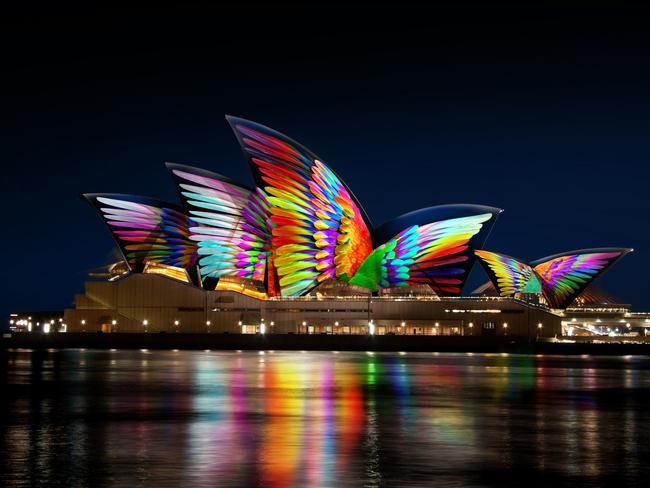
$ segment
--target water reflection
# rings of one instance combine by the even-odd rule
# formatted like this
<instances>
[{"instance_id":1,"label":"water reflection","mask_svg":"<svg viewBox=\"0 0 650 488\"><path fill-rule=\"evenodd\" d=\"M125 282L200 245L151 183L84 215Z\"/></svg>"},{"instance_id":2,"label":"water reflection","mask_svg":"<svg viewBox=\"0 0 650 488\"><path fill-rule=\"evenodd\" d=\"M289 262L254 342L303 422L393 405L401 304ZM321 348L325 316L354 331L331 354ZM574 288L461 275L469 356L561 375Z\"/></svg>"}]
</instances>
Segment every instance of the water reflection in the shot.
<instances>
[{"instance_id":1,"label":"water reflection","mask_svg":"<svg viewBox=\"0 0 650 488\"><path fill-rule=\"evenodd\" d=\"M547 485L604 484L616 479L631 485L648 476L649 410L650 361L637 357L614 358L444 354L398 354L287 352L88 351L10 352L3 355L2 484L11 485L59 484L68 486L177 485L289 487L360 486L517 486L534 481Z\"/></svg>"}]
</instances>

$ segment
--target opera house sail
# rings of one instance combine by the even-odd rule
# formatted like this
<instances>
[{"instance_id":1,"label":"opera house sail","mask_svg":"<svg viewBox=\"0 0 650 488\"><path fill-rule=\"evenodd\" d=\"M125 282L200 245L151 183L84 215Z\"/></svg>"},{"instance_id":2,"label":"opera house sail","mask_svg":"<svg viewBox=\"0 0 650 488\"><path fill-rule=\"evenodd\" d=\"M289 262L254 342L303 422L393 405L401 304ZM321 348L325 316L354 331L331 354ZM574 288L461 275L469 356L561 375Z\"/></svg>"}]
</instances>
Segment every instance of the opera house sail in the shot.
<instances>
[{"instance_id":1,"label":"opera house sail","mask_svg":"<svg viewBox=\"0 0 650 488\"><path fill-rule=\"evenodd\" d=\"M84 193L112 234L124 260L110 280L117 281L129 276L158 274L205 292L234 291L261 300L280 300L329 294L374 296L425 295L438 300L460 298L474 263L478 259L500 296L516 298L523 294L535 294L548 309L565 309L593 280L631 250L624 248L588 249L555 255L530 263L485 250L484 245L502 209L476 204L437 205L411 212L375 227L357 198L332 166L300 143L266 126L240 118L227 117L251 170L254 184L249 186L212 171L183 164L165 163L178 190L179 205L152 198L116 193ZM246 313L241 312L239 323L246 323Z\"/></svg>"}]
</instances>

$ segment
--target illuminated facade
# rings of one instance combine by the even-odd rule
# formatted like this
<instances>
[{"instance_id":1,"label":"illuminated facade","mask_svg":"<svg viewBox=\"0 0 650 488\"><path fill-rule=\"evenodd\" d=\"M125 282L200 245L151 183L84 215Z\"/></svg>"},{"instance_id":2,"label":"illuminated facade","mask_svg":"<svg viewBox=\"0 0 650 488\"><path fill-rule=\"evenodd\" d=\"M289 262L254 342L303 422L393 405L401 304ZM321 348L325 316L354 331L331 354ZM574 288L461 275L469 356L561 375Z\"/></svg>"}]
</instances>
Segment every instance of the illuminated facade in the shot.
<instances>
[{"instance_id":1,"label":"illuminated facade","mask_svg":"<svg viewBox=\"0 0 650 488\"><path fill-rule=\"evenodd\" d=\"M259 321L271 308L297 300L358 300L397 303L409 299L435 304L450 302L440 310L473 309L468 304L456 305L475 260L479 259L502 296L501 304L512 303L521 306L520 294L535 293L551 308L565 309L594 278L630 250L624 249L597 249L561 254L530 264L481 249L501 210L493 207L469 204L441 205L410 212L375 228L356 197L332 168L310 150L281 133L251 121L227 117L252 171L255 187L249 187L213 172L185 165L166 163L178 190L180 205L127 194L84 194L110 230L125 260L112 266L106 286L121 286L158 275L169 288L168 278L202 296L202 314L208 316L213 308L224 314L222 307L209 305L220 296L253 301L247 307L256 310L255 326L259 332ZM351 319L347 330L368 330L371 313L366 317ZM446 327L445 312L436 313L437 321L427 321L429 334ZM449 323L449 333L465 333L464 325L474 322L466 317ZM121 305L102 297L96 310L118 310ZM399 333L392 321L381 326L384 332ZM286 322L286 332L297 332L293 322L279 318L277 323ZM244 312L234 323L238 326L247 323ZM77 310L89 305L80 297ZM134 322L145 320L137 313ZM400 324L405 320L390 318Z\"/></svg>"},{"instance_id":2,"label":"illuminated facade","mask_svg":"<svg viewBox=\"0 0 650 488\"><path fill-rule=\"evenodd\" d=\"M360 287L325 282L312 293L299 297L266 297L240 292L236 281L227 280L229 286L213 290L207 290L159 274L134 273L113 281L91 281L86 283L84 293L75 296L75 307L64 311L64 320L68 332L150 332L318 334L437 335L508 335L517 336L536 335L553 337L561 332L561 317L542 306L536 306L514 298L488 297L440 297L432 293L424 294L417 289L403 288L403 293L383 293L374 296Z\"/></svg>"},{"instance_id":3,"label":"illuminated facade","mask_svg":"<svg viewBox=\"0 0 650 488\"><path fill-rule=\"evenodd\" d=\"M190 166L168 163L168 168L177 185L181 206L149 198L118 194L84 194L85 198L95 207L114 237L131 272L142 272L149 264L177 268L176 275L185 274L193 284L207 290L215 290L222 278L242 278L255 288L262 284L266 296L298 297L306 295L322 283L331 279L360 286L377 293L378 289L426 285L439 296L459 296L475 259L473 249L481 248L501 209L479 205L441 205L408 213L375 229L355 196L331 168L307 148L274 130L243 119L228 118L252 170L256 187L250 188L219 174Z\"/></svg>"},{"instance_id":4,"label":"illuminated facade","mask_svg":"<svg viewBox=\"0 0 650 488\"><path fill-rule=\"evenodd\" d=\"M596 249L585 249L565 252L537 260L529 264L506 255L483 250L474 251L500 296L517 296L523 294L539 294L548 306L555 309L566 309L585 289L594 280L632 249L622 248L598 248Z\"/></svg>"}]
</instances>

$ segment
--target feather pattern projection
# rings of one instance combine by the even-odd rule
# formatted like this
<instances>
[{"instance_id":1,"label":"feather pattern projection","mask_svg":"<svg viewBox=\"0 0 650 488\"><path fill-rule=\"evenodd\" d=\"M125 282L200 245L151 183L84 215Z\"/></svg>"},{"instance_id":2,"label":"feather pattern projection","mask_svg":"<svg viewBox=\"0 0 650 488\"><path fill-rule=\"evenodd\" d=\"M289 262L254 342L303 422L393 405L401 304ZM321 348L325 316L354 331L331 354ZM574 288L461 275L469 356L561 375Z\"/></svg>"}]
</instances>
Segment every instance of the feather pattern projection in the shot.
<instances>
[{"instance_id":1,"label":"feather pattern projection","mask_svg":"<svg viewBox=\"0 0 650 488\"><path fill-rule=\"evenodd\" d=\"M350 282L376 291L378 287L387 288L424 284L429 285L439 295L459 295L469 271L463 264L469 260L471 251L469 241L480 232L485 222L493 218L491 213L481 214L444 220L423 225L412 225L375 250L361 266Z\"/></svg>"},{"instance_id":2,"label":"feather pattern projection","mask_svg":"<svg viewBox=\"0 0 650 488\"><path fill-rule=\"evenodd\" d=\"M533 263L534 269L542 279L543 285L543 292L551 308L565 308L598 276L629 250L610 249L603 252L589 252L594 250L573 251L564 254L543 259Z\"/></svg>"},{"instance_id":3,"label":"feather pattern projection","mask_svg":"<svg viewBox=\"0 0 650 488\"><path fill-rule=\"evenodd\" d=\"M365 217L355 198L336 174L307 149L283 135L265 127L242 119L228 118L249 160L259 186L267 193L273 226L272 241L275 268L279 277L279 285L283 296L303 295L323 281L330 278L348 281L372 250L372 243Z\"/></svg>"},{"instance_id":4,"label":"feather pattern projection","mask_svg":"<svg viewBox=\"0 0 650 488\"><path fill-rule=\"evenodd\" d=\"M194 225L189 228L191 240L198 244L198 262L201 278L219 278L225 276L235 276L264 282L267 260L270 250L271 223L267 198L262 190L250 190L220 175L187 166L168 163L168 167L176 179L181 197Z\"/></svg>"},{"instance_id":5,"label":"feather pattern projection","mask_svg":"<svg viewBox=\"0 0 650 488\"><path fill-rule=\"evenodd\" d=\"M541 285L540 280L536 273L531 266L514 258L505 255L483 250L476 250L475 254L495 285L500 296L506 297L521 293L541 293Z\"/></svg>"},{"instance_id":6,"label":"feather pattern projection","mask_svg":"<svg viewBox=\"0 0 650 488\"><path fill-rule=\"evenodd\" d=\"M157 263L187 269L194 265L196 257L196 246L189 237L189 229L191 222L187 215L174 205L152 199L127 195L105 194L86 194L85 196L96 208L117 242L130 268L132 269L148 262Z\"/></svg>"}]
</instances>

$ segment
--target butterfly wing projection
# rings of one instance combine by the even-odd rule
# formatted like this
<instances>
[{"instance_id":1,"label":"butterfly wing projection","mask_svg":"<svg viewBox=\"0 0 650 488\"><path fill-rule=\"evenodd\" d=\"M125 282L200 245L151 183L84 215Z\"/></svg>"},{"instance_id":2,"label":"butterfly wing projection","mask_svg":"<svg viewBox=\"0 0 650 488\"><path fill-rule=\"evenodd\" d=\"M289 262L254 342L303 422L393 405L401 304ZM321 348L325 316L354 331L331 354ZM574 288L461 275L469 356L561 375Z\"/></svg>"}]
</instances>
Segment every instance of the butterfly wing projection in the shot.
<instances>
[{"instance_id":1,"label":"butterfly wing projection","mask_svg":"<svg viewBox=\"0 0 650 488\"><path fill-rule=\"evenodd\" d=\"M235 276L264 282L270 248L271 225L268 200L264 192L258 189L252 190L218 174L189 166L167 163L168 169L172 172L185 208L193 223L189 230L189 238L197 244L198 264L202 280L217 279L226 276Z\"/></svg>"},{"instance_id":2,"label":"butterfly wing projection","mask_svg":"<svg viewBox=\"0 0 650 488\"><path fill-rule=\"evenodd\" d=\"M633 249L624 248L597 248L572 251L551 256L536 261L530 264L542 280L542 290L548 303L551 308L563 309L569 306L580 293L592 282L617 261Z\"/></svg>"},{"instance_id":3,"label":"butterfly wing projection","mask_svg":"<svg viewBox=\"0 0 650 488\"><path fill-rule=\"evenodd\" d=\"M531 266L521 261L506 255L483 250L476 250L475 253L479 260L498 292L500 296L506 297L522 293L541 293L541 281Z\"/></svg>"},{"instance_id":4,"label":"butterfly wing projection","mask_svg":"<svg viewBox=\"0 0 650 488\"><path fill-rule=\"evenodd\" d=\"M95 208L111 232L131 270L139 270L147 263L155 263L187 269L194 265L196 257L196 246L189 236L189 228L192 224L187 215L176 205L150 198L119 194L104 194L94 193L83 195Z\"/></svg>"},{"instance_id":5,"label":"butterfly wing projection","mask_svg":"<svg viewBox=\"0 0 650 488\"><path fill-rule=\"evenodd\" d=\"M307 293L324 280L334 278L344 281L349 280L373 249L368 220L356 198L337 175L311 151L284 135L264 126L243 119L227 117L250 164L258 186L267 194L273 227L271 242L282 296L298 296Z\"/></svg>"},{"instance_id":6,"label":"butterfly wing projection","mask_svg":"<svg viewBox=\"0 0 650 488\"><path fill-rule=\"evenodd\" d=\"M441 296L460 295L472 265L474 257L473 250L477 242L484 241L500 210L489 207L466 205L450 205L430 208L396 219L403 223L429 219L428 223L410 225L372 252L350 282L374 291L380 288L390 288L425 284ZM391 222L384 229L380 228L378 234L384 233L398 224ZM443 219L433 221L436 217Z\"/></svg>"}]
</instances>

